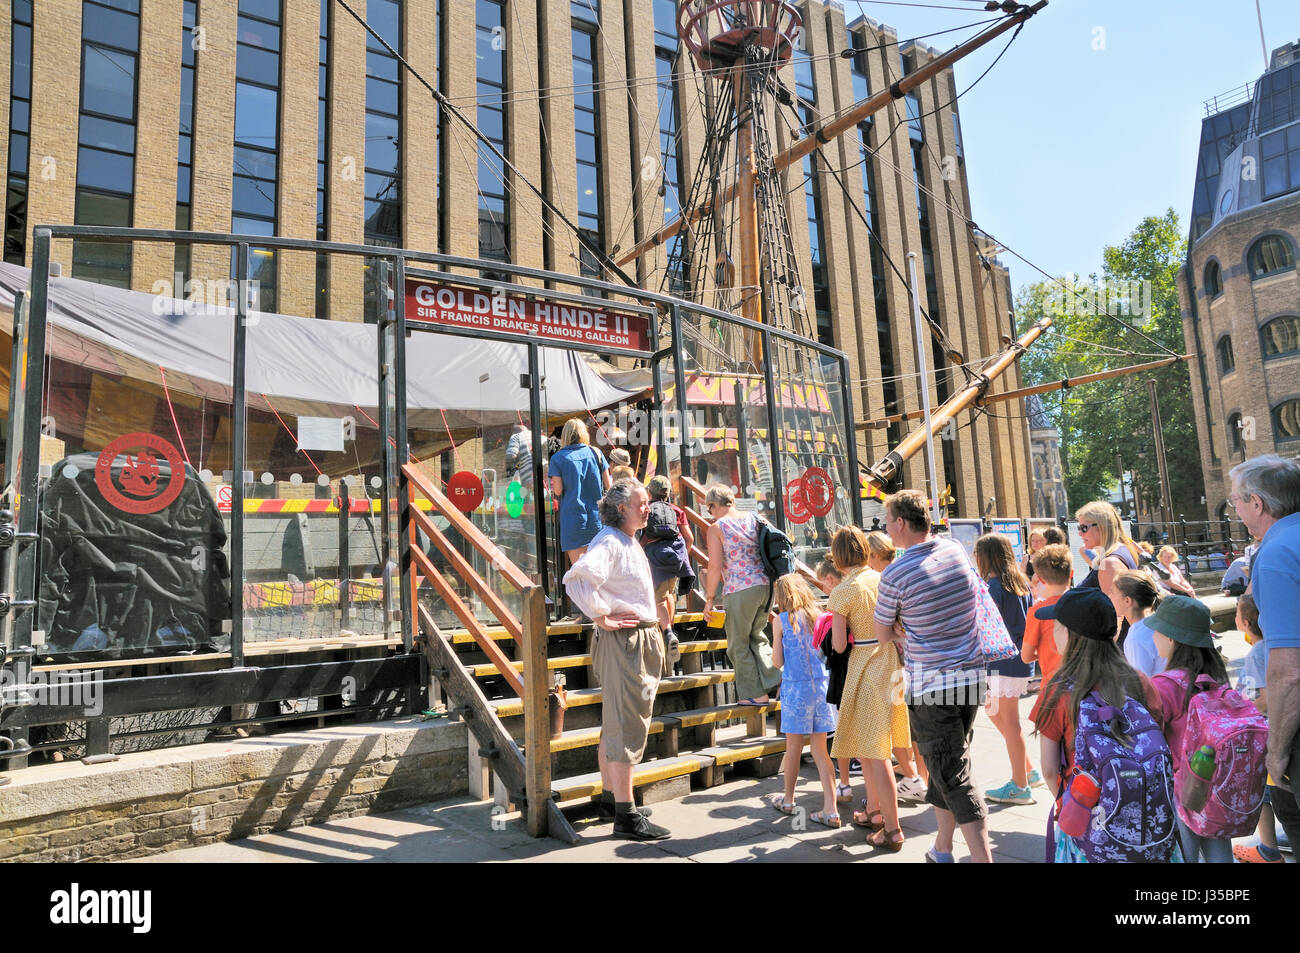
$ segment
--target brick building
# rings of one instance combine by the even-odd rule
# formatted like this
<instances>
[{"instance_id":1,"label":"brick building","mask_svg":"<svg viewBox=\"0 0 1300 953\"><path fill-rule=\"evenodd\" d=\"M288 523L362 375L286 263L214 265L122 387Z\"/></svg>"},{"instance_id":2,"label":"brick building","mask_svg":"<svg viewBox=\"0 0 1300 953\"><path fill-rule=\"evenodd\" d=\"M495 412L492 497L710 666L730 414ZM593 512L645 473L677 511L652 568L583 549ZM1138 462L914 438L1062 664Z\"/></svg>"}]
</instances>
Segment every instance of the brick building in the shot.
<instances>
[{"instance_id":1,"label":"brick building","mask_svg":"<svg viewBox=\"0 0 1300 953\"><path fill-rule=\"evenodd\" d=\"M1300 278L1294 265L1300 245L1300 45L1299 41L1274 50L1268 71L1254 84L1209 102L1203 122L1187 261L1178 278L1186 345L1196 356L1192 390L1201 450L1207 512L1212 520L1231 515L1229 469L1249 457L1265 453L1300 454Z\"/></svg>"},{"instance_id":2,"label":"brick building","mask_svg":"<svg viewBox=\"0 0 1300 953\"><path fill-rule=\"evenodd\" d=\"M31 227L43 223L100 224L283 236L406 247L574 273L598 267L532 193L508 175L399 63L334 0L13 0L0 26L0 161L7 173L4 260L31 264ZM348 0L396 52L470 118L586 235L607 249L628 248L677 215L703 151L704 120L689 58L680 53L672 0L576 0L572 3L501 0ZM848 353L860 419L919 408L910 307L905 283L888 265L915 251L926 282L925 303L968 362L994 354L1014 331L1009 276L969 227L971 206L951 69L785 173L797 256L804 283L813 287L821 339ZM938 55L869 19L847 22L839 4L803 4L805 48L782 73L801 113L815 120L842 110ZM941 483L953 485L956 516L979 516L996 496L996 515L1030 515L1032 490L1028 420L1006 410L995 416L968 416L940 445ZM267 250L255 258L264 309L336 320L364 320L372 292L360 261ZM67 274L149 291L160 280L229 276L226 250L65 242L53 252ZM858 430L861 459L877 461L909 426ZM634 277L652 289L662 285L669 247L638 261ZM932 386L937 403L965 379L946 369ZM920 455L904 468L903 484L926 486ZM992 385L995 393L1020 385L1014 370ZM786 146L798 132L779 122L776 147Z\"/></svg>"}]
</instances>

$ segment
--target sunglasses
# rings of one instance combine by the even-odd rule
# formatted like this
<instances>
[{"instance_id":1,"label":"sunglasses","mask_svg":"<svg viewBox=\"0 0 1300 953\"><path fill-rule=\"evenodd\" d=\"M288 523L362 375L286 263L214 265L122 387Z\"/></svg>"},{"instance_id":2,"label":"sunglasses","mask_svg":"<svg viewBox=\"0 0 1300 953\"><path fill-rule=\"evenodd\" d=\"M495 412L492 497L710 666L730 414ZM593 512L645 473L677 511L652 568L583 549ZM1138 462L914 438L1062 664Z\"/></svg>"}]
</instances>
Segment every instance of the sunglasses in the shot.
<instances>
[{"instance_id":1,"label":"sunglasses","mask_svg":"<svg viewBox=\"0 0 1300 953\"><path fill-rule=\"evenodd\" d=\"M1087 532L1096 527L1100 524L1090 524L1079 522L1077 525L1078 531L1081 533Z\"/></svg>"}]
</instances>

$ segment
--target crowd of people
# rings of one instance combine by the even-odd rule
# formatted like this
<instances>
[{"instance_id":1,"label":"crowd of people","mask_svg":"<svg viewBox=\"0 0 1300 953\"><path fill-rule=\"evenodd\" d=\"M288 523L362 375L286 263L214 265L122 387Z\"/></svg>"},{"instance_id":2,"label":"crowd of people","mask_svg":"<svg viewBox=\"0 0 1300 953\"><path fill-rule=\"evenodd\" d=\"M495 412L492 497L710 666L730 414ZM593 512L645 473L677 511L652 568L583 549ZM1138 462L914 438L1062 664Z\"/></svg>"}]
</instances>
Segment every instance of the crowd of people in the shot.
<instances>
[{"instance_id":1,"label":"crowd of people","mask_svg":"<svg viewBox=\"0 0 1300 953\"><path fill-rule=\"evenodd\" d=\"M787 739L783 791L769 798L774 810L792 815L803 750L809 747L821 786L821 805L808 819L831 828L843 825L839 804L854 802L849 816L878 851L898 852L905 842L898 804L917 800L934 807L937 832L925 860L952 863L957 827L973 862L991 862L986 803L1032 804L1036 787L1054 800L1044 857L1055 862L1281 862L1274 820L1293 844L1300 830L1300 558L1300 464L1269 454L1234 467L1231 504L1258 544L1244 573L1249 589L1239 598L1237 625L1253 645L1235 690L1215 642L1210 611L1178 570L1173 549L1152 554L1126 535L1113 505L1089 502L1075 514L1089 572L1077 582L1065 538L1055 529L1033 534L1023 562L1001 534L980 536L972 554L934 526L923 495L906 489L884 500L885 532L841 526L816 574L826 606L803 574L771 575L762 552L763 521L737 507L732 489L712 485L705 496L707 568L702 584L706 615L720 607L740 706L770 707L779 694L781 728ZM666 645L678 594L692 586L690 527L661 476L646 487L625 475L606 490L594 513L604 527L569 552L573 566L564 579L570 599L597 625L592 659L605 691L599 765L617 836L643 840L669 836L632 802L631 769L643 754L658 680L671 666ZM1009 778L988 791L977 791L971 764L972 730L981 707L1006 743ZM575 476L552 472L564 489L601 480L603 461L577 460ZM1027 742L1019 702L1029 696L1035 667L1042 683L1029 718L1038 745ZM1233 759L1213 760L1226 731L1238 740ZM1258 845L1231 844L1256 825ZM855 795L850 764L861 766L862 793Z\"/></svg>"}]
</instances>

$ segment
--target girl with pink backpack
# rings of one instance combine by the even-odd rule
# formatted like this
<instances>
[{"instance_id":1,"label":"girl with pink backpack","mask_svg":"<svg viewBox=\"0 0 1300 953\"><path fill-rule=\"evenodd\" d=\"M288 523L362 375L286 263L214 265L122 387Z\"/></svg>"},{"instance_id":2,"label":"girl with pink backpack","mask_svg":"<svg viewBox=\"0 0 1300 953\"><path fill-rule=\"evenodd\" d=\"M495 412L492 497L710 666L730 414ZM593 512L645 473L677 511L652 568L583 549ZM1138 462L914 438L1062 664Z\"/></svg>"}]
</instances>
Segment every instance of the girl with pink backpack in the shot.
<instances>
[{"instance_id":1,"label":"girl with pink backpack","mask_svg":"<svg viewBox=\"0 0 1300 953\"><path fill-rule=\"evenodd\" d=\"M1268 724L1252 703L1228 686L1226 667L1211 638L1211 611L1199 599L1170 594L1146 621L1152 631L1157 652L1168 662L1165 670L1151 679L1161 699L1160 714L1174 765L1179 833L1186 862L1233 863L1232 836L1245 836L1255 829L1263 802Z\"/></svg>"}]
</instances>

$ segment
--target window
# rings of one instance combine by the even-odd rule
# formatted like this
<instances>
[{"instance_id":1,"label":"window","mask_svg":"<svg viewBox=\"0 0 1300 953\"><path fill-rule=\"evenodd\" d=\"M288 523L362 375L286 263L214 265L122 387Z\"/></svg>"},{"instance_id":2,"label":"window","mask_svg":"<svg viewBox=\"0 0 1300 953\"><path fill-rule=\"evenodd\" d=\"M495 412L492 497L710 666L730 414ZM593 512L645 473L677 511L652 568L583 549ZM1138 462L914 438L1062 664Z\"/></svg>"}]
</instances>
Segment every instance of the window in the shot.
<instances>
[{"instance_id":1,"label":"window","mask_svg":"<svg viewBox=\"0 0 1300 953\"><path fill-rule=\"evenodd\" d=\"M870 90L867 47L872 46L863 36L850 29L847 33L846 40L848 47L855 51L850 60L850 66L853 95L855 102L860 102L870 97Z\"/></svg>"},{"instance_id":2,"label":"window","mask_svg":"<svg viewBox=\"0 0 1300 953\"><path fill-rule=\"evenodd\" d=\"M139 29L138 4L125 0L106 2L84 0L82 12L82 75L75 202L75 223L89 225L130 226L132 222ZM73 276L120 287L129 286L131 265L131 245L124 243L74 241L72 269Z\"/></svg>"},{"instance_id":3,"label":"window","mask_svg":"<svg viewBox=\"0 0 1300 953\"><path fill-rule=\"evenodd\" d=\"M1212 260L1206 265L1204 273L1204 279L1205 293L1207 298L1214 298L1222 294L1221 275L1221 270L1218 262Z\"/></svg>"},{"instance_id":4,"label":"window","mask_svg":"<svg viewBox=\"0 0 1300 953\"><path fill-rule=\"evenodd\" d=\"M317 194L316 240L326 240L328 236L328 137L329 116L328 103L329 85L328 78L330 23L331 10L335 5L333 0L320 0L318 71L318 115ZM328 306L329 256L319 252L316 256L316 299L315 316L321 319L328 318Z\"/></svg>"},{"instance_id":5,"label":"window","mask_svg":"<svg viewBox=\"0 0 1300 953\"><path fill-rule=\"evenodd\" d=\"M281 8L279 0L239 0L238 36L236 56L234 143L231 229L234 233L273 236L277 230L277 198ZM276 254L270 249L252 248L248 276L259 293L255 307L266 312L276 310Z\"/></svg>"},{"instance_id":6,"label":"window","mask_svg":"<svg viewBox=\"0 0 1300 953\"><path fill-rule=\"evenodd\" d=\"M1230 454L1237 454L1242 452L1243 446L1241 431L1243 430L1241 426L1242 416L1239 412L1230 415L1227 422L1227 430L1228 448Z\"/></svg>"},{"instance_id":7,"label":"window","mask_svg":"<svg viewBox=\"0 0 1300 953\"><path fill-rule=\"evenodd\" d=\"M365 135L365 182L364 229L367 243L395 247L401 243L400 109L400 63L372 36L367 33ZM401 6L396 0L369 0L366 9L367 23L395 50L401 53Z\"/></svg>"},{"instance_id":8,"label":"window","mask_svg":"<svg viewBox=\"0 0 1300 953\"><path fill-rule=\"evenodd\" d=\"M1294 257L1289 242L1277 235L1270 235L1260 239L1251 248L1248 254L1248 265L1252 281L1292 269L1294 265Z\"/></svg>"},{"instance_id":9,"label":"window","mask_svg":"<svg viewBox=\"0 0 1300 953\"><path fill-rule=\"evenodd\" d=\"M1219 364L1220 374L1225 375L1235 370L1235 362L1230 335L1225 335L1219 339L1216 348Z\"/></svg>"},{"instance_id":10,"label":"window","mask_svg":"<svg viewBox=\"0 0 1300 953\"><path fill-rule=\"evenodd\" d=\"M827 248L820 192L821 177L818 173L818 154L813 152L803 158L802 167L805 178L805 200L812 269L812 286L816 323L816 338L821 343L834 346L834 338L828 276ZM813 127L813 114L810 108L802 106L800 111L804 127L803 134L807 135Z\"/></svg>"},{"instance_id":11,"label":"window","mask_svg":"<svg viewBox=\"0 0 1300 953\"><path fill-rule=\"evenodd\" d=\"M1275 407L1272 412L1275 442L1279 442L1300 439L1300 399L1293 398L1282 403Z\"/></svg>"},{"instance_id":12,"label":"window","mask_svg":"<svg viewBox=\"0 0 1300 953\"><path fill-rule=\"evenodd\" d=\"M184 0L181 51L181 89L179 123L176 210L175 224L178 230L192 229L192 140L195 110L194 99L197 44L194 32L198 15L198 0ZM183 284L190 277L191 263L191 247L186 244L177 244L174 254L174 271L180 277L174 290L176 298L183 297Z\"/></svg>"},{"instance_id":13,"label":"window","mask_svg":"<svg viewBox=\"0 0 1300 953\"><path fill-rule=\"evenodd\" d=\"M675 51L679 43L679 35L677 31L677 3L673 0L653 0L653 13L656 47L670 51Z\"/></svg>"},{"instance_id":14,"label":"window","mask_svg":"<svg viewBox=\"0 0 1300 953\"><path fill-rule=\"evenodd\" d=\"M869 255L871 263L878 349L881 363L882 385L885 415L893 415L899 412L897 379L895 369L893 335L891 326L883 252L879 239L881 224L879 219L874 160L869 151L870 125L860 124L862 167L865 208L870 230L869 241ZM887 434L889 446L896 446L902 438L900 422L890 422Z\"/></svg>"},{"instance_id":15,"label":"window","mask_svg":"<svg viewBox=\"0 0 1300 953\"><path fill-rule=\"evenodd\" d=\"M586 246L593 246L603 251L604 245L600 156L600 125L597 101L598 78L595 33L578 14L579 2L575 1L572 40L578 215L579 230L584 244L579 250L580 272L585 277L601 278L603 271L602 261Z\"/></svg>"},{"instance_id":16,"label":"window","mask_svg":"<svg viewBox=\"0 0 1300 953\"><path fill-rule=\"evenodd\" d=\"M3 233L3 259L7 262L21 265L25 263L27 214L29 133L30 127L32 26L32 0L12 0L12 26L11 89L8 152L7 184Z\"/></svg>"},{"instance_id":17,"label":"window","mask_svg":"<svg viewBox=\"0 0 1300 953\"><path fill-rule=\"evenodd\" d=\"M1257 97L1259 101L1259 128L1264 132L1286 124L1300 117L1300 63L1294 63L1288 66L1272 70L1259 79Z\"/></svg>"},{"instance_id":18,"label":"window","mask_svg":"<svg viewBox=\"0 0 1300 953\"><path fill-rule=\"evenodd\" d=\"M504 0L476 0L477 124L503 157L509 155L505 133L506 123L504 68L505 53L501 39L504 28ZM490 149L480 141L478 145L479 253L480 258L508 261L510 241L505 169Z\"/></svg>"},{"instance_id":19,"label":"window","mask_svg":"<svg viewBox=\"0 0 1300 953\"><path fill-rule=\"evenodd\" d=\"M678 101L673 68L675 54L668 49L656 49L657 92L659 125L659 144L662 168L662 185L665 223L674 219L681 213L681 166L679 153L678 120ZM668 259L665 290L673 294L682 295L688 287L688 256L689 246L681 232L669 239L667 250ZM660 10L660 4L656 4L656 11ZM662 39L657 33L657 41Z\"/></svg>"},{"instance_id":20,"label":"window","mask_svg":"<svg viewBox=\"0 0 1300 953\"><path fill-rule=\"evenodd\" d=\"M1293 315L1284 315L1273 319L1261 327L1260 332L1262 350L1265 359L1300 353L1300 317Z\"/></svg>"},{"instance_id":21,"label":"window","mask_svg":"<svg viewBox=\"0 0 1300 953\"><path fill-rule=\"evenodd\" d=\"M1263 198L1268 199L1300 188L1300 124L1296 124L1261 137L1260 142L1263 184Z\"/></svg>"}]
</instances>

